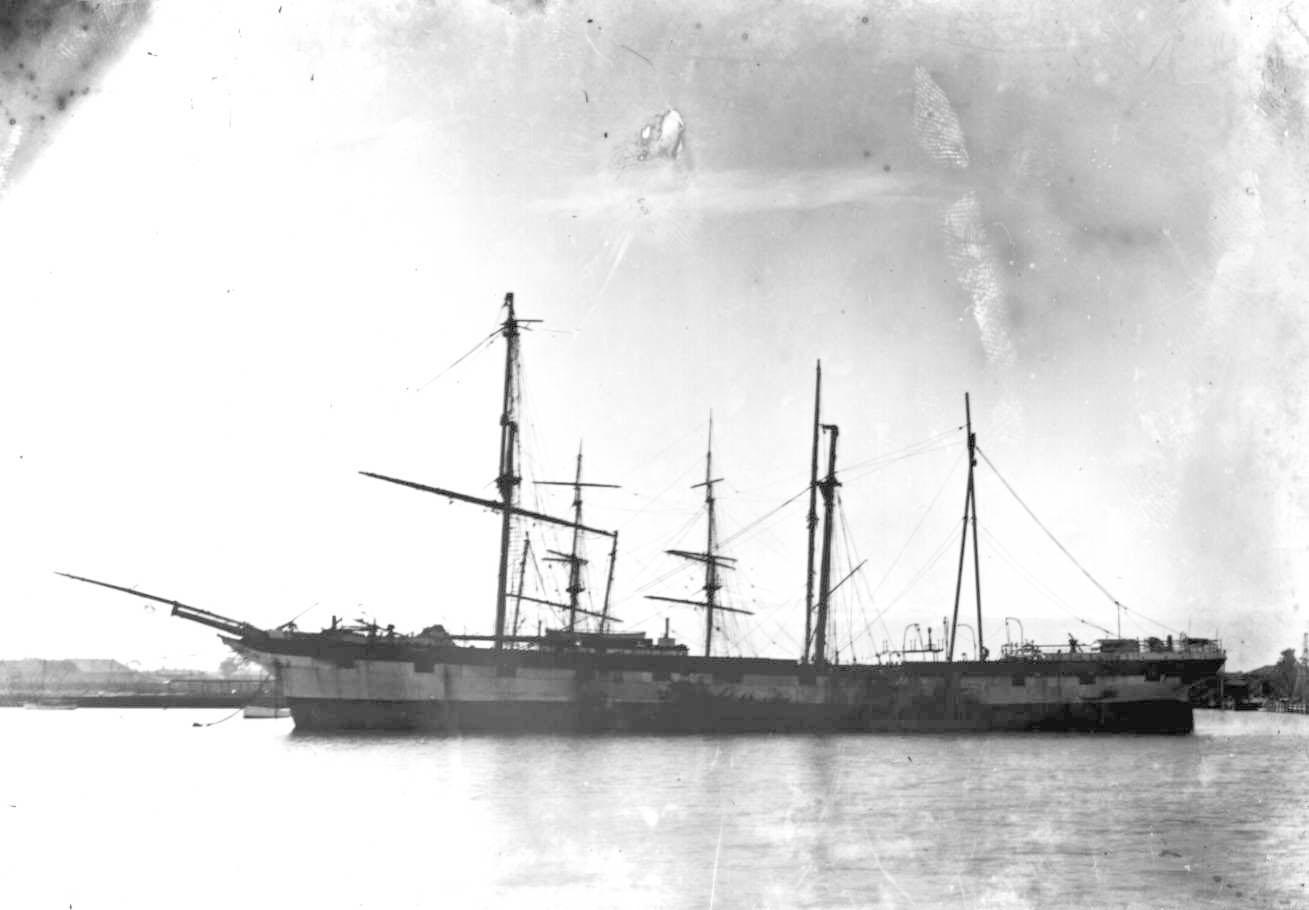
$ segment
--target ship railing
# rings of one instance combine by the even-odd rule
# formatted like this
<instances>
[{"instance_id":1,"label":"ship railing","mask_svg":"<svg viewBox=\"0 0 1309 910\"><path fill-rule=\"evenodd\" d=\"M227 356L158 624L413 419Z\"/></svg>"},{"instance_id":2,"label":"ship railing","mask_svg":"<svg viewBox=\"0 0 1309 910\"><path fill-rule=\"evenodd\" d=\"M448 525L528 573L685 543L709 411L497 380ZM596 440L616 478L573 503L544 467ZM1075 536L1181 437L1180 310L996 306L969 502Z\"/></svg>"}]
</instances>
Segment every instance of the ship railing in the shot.
<instances>
[{"instance_id":1,"label":"ship railing","mask_svg":"<svg viewBox=\"0 0 1309 910\"><path fill-rule=\"evenodd\" d=\"M1177 642L1171 649L1138 648L1130 649L1121 647L1105 650L1094 644L1071 647L1067 644L1008 643L1002 646L1001 659L1016 660L1067 660L1071 658L1092 658L1099 661L1138 661L1144 659L1206 659L1226 656L1220 643L1210 640L1202 644L1194 644L1184 641Z\"/></svg>"},{"instance_id":2,"label":"ship railing","mask_svg":"<svg viewBox=\"0 0 1309 910\"><path fill-rule=\"evenodd\" d=\"M1276 713L1286 713L1309 714L1309 704L1302 702L1295 702L1284 699L1271 699L1264 702L1263 707L1264 710Z\"/></svg>"}]
</instances>

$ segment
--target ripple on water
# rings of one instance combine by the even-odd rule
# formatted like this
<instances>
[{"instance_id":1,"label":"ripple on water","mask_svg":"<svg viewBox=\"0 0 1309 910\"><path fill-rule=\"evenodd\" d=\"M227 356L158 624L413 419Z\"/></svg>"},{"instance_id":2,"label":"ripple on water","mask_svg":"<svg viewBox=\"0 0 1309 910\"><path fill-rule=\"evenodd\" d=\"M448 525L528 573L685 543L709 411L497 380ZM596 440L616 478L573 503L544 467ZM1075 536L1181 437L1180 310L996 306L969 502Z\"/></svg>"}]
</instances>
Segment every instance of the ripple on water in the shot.
<instances>
[{"instance_id":1,"label":"ripple on water","mask_svg":"<svg viewBox=\"0 0 1309 910\"><path fill-rule=\"evenodd\" d=\"M7 857L6 893L37 898L11 906L224 907L242 895L319 908L452 906L705 907L1187 908L1308 906L1309 854L1303 795L1309 782L1309 717L1201 712L1194 737L1062 735L739 737L300 737L282 722L244 722L192 729L205 711L31 712L0 710L1 856Z\"/></svg>"}]
</instances>

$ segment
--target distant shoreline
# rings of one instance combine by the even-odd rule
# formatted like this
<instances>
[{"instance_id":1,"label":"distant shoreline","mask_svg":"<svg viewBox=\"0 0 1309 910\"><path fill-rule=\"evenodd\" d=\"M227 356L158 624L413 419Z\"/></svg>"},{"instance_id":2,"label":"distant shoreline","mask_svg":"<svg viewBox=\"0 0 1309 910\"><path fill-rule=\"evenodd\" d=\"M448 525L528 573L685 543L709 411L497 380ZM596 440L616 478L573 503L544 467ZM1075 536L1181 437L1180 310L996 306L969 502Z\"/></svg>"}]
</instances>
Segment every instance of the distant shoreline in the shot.
<instances>
[{"instance_id":1,"label":"distant shoreline","mask_svg":"<svg viewBox=\"0 0 1309 910\"><path fill-rule=\"evenodd\" d=\"M110 695L84 695L58 696L57 700L64 704L70 704L80 708L242 708L251 700L250 694L206 695L131 694L114 694ZM0 699L0 707L22 707L27 704L38 703L51 696L36 696L2 695Z\"/></svg>"}]
</instances>

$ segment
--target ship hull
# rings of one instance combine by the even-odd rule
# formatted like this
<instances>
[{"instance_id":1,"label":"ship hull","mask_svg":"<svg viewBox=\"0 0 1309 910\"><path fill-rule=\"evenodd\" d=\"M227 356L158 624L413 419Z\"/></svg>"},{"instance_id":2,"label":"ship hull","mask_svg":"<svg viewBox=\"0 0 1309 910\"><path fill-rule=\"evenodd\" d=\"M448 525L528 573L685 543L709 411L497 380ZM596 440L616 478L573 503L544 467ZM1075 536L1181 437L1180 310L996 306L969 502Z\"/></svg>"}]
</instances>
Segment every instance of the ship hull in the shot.
<instances>
[{"instance_id":1,"label":"ship hull","mask_svg":"<svg viewBox=\"0 0 1309 910\"><path fill-rule=\"evenodd\" d=\"M545 707L532 701L458 702L303 699L291 702L291 712L298 731L419 731L445 733L658 734L983 732L990 731L1099 732L1162 734L1188 734L1195 727L1190 703L1177 700L1147 700L1106 704L1018 704L959 713L941 711L899 715L879 712L823 709L807 705L744 705L729 699L690 710L650 710L642 705L615 704L598 711L568 704Z\"/></svg>"},{"instance_id":2,"label":"ship hull","mask_svg":"<svg viewBox=\"0 0 1309 910\"><path fill-rule=\"evenodd\" d=\"M494 650L462 647L419 648L382 641L350 643L304 635L232 644L276 674L298 730L418 730L440 732L654 733L658 734L985 731L1089 731L1186 734L1195 724L1188 696L1192 683L1217 673L1223 658L1166 654L1125 657L1074 654L1048 659L834 666L821 671L789 661L748 658L698 658L680 654L595 653L586 651Z\"/></svg>"}]
</instances>

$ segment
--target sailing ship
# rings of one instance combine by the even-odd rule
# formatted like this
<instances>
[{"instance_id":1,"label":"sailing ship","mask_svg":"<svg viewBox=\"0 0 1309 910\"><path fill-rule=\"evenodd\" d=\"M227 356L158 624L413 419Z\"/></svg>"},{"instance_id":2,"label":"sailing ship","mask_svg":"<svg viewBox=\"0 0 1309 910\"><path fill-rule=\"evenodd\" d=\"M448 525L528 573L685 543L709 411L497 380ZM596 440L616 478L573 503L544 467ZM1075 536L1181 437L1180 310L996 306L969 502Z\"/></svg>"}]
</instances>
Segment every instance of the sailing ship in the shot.
<instances>
[{"instance_id":1,"label":"sailing ship","mask_svg":"<svg viewBox=\"0 0 1309 910\"><path fill-rule=\"evenodd\" d=\"M371 622L333 623L319 632L301 631L292 624L268 629L156 595L80 576L66 576L167 604L175 616L216 629L230 648L263 666L278 683L298 730L383 730L707 733L748 732L1069 730L1189 733L1194 727L1188 692L1195 683L1216 676L1226 657L1216 640L1107 638L1089 646L1047 647L1019 641L992 659L982 639L974 474L978 453L966 395L968 478L953 617L940 641L904 651L886 663L842 663L828 651L838 426L821 422L821 364L815 391L808 520L809 541L802 653L793 659L715 655L713 634L721 612L750 612L719 602L720 574L734 568L735 560L719 551L716 526L712 444L706 454L704 490L708 529L704 551L668 550L704 570L703 600L649 595L705 611L702 654L664 635L610 631L609 596L619 534L583 523L580 450L571 518L523 509L519 501L517 375L521 329L512 294L506 295L500 333L506 348L496 499L488 499L366 471L365 476L496 511L501 519L499 564L492 633L456 635L437 623L410 635ZM572 533L572 550L551 552L570 567L567 604L524 596L521 579L516 594L510 591L512 531L522 518L563 528ZM607 538L611 543L604 605L598 612L579 606L580 536ZM978 615L972 659L956 654L959 604L970 525ZM551 604L568 617L563 627L519 635L518 606L524 600ZM819 478L820 441L827 438L827 472ZM599 620L585 630L579 616Z\"/></svg>"}]
</instances>

